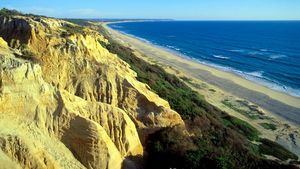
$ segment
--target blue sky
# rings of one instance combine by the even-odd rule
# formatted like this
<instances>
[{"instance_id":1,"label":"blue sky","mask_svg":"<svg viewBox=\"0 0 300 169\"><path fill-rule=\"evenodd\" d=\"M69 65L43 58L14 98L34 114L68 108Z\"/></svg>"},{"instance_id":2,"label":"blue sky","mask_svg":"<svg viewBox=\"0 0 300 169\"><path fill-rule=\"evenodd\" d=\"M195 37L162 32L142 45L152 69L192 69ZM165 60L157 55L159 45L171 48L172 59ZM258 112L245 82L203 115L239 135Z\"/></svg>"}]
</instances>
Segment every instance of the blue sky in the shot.
<instances>
[{"instance_id":1,"label":"blue sky","mask_svg":"<svg viewBox=\"0 0 300 169\"><path fill-rule=\"evenodd\" d=\"M28 13L28 12L38 14L56 17L83 18L155 18L160 19L164 18L173 19L208 20L288 20L300 20L300 0L46 0L0 0L0 7L13 8Z\"/></svg>"}]
</instances>

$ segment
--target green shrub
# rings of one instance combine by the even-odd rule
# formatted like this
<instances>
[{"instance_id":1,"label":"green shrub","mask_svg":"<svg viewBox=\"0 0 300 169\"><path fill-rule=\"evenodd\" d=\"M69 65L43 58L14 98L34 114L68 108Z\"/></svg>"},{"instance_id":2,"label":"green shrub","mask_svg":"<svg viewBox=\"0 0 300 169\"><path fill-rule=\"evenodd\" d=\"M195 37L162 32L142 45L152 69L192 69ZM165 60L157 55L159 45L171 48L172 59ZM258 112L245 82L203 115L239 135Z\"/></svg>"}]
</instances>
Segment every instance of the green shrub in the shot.
<instances>
[{"instance_id":1,"label":"green shrub","mask_svg":"<svg viewBox=\"0 0 300 169\"><path fill-rule=\"evenodd\" d=\"M66 24L62 27L65 29L65 32L62 32L61 36L64 37L65 37L76 34L82 34L84 33L83 29L85 29L81 26L77 25Z\"/></svg>"},{"instance_id":2,"label":"green shrub","mask_svg":"<svg viewBox=\"0 0 300 169\"><path fill-rule=\"evenodd\" d=\"M226 126L231 128L235 130L241 134L245 136L251 141L255 141L259 139L259 135L260 135L259 131L246 122L237 118L230 116L226 116L224 117L223 118L223 124Z\"/></svg>"},{"instance_id":3,"label":"green shrub","mask_svg":"<svg viewBox=\"0 0 300 169\"><path fill-rule=\"evenodd\" d=\"M4 17L13 16L17 16L17 15L21 16L36 17L47 17L45 16L32 14L28 13L30 14L25 14L19 11L15 10L8 9L6 8L2 8L0 11L0 16L6 16Z\"/></svg>"},{"instance_id":4,"label":"green shrub","mask_svg":"<svg viewBox=\"0 0 300 169\"><path fill-rule=\"evenodd\" d=\"M89 20L83 19L62 19L64 20L78 25L85 26L89 26L90 25L88 21Z\"/></svg>"},{"instance_id":5,"label":"green shrub","mask_svg":"<svg viewBox=\"0 0 300 169\"><path fill-rule=\"evenodd\" d=\"M260 140L261 144L259 146L259 150L261 154L270 155L275 157L281 160L286 160L291 159L298 160L298 156L290 152L283 147L277 143L269 140L267 139L262 139Z\"/></svg>"},{"instance_id":6,"label":"green shrub","mask_svg":"<svg viewBox=\"0 0 300 169\"><path fill-rule=\"evenodd\" d=\"M18 15L24 15L22 13L16 10L11 10L4 8L0 10L0 15L3 16L7 16L5 17L9 16Z\"/></svg>"},{"instance_id":7,"label":"green shrub","mask_svg":"<svg viewBox=\"0 0 300 169\"><path fill-rule=\"evenodd\" d=\"M261 126L268 130L273 130L273 131L277 129L276 125L271 123L260 123Z\"/></svg>"},{"instance_id":8,"label":"green shrub","mask_svg":"<svg viewBox=\"0 0 300 169\"><path fill-rule=\"evenodd\" d=\"M234 110L239 113L251 119L259 119L260 117L259 115L254 113L254 112L251 111L253 110L245 110L241 108L236 105L235 105L228 100L223 100L222 103L226 106L233 110ZM248 107L248 105L243 105L246 106Z\"/></svg>"}]
</instances>

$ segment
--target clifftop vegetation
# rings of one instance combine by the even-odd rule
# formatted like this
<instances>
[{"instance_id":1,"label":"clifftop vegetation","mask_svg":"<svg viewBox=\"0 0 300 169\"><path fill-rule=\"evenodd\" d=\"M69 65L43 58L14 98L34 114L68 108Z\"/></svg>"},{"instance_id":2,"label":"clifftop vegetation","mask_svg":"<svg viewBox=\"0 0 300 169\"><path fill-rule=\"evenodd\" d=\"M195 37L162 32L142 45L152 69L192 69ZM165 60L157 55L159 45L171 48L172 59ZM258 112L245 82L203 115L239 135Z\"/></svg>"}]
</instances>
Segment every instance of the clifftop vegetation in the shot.
<instances>
[{"instance_id":1,"label":"clifftop vegetation","mask_svg":"<svg viewBox=\"0 0 300 169\"><path fill-rule=\"evenodd\" d=\"M25 14L19 11L11 9L3 8L0 10L0 16L7 16L5 17L12 16L21 16L36 17L45 17L47 16L32 14Z\"/></svg>"}]
</instances>

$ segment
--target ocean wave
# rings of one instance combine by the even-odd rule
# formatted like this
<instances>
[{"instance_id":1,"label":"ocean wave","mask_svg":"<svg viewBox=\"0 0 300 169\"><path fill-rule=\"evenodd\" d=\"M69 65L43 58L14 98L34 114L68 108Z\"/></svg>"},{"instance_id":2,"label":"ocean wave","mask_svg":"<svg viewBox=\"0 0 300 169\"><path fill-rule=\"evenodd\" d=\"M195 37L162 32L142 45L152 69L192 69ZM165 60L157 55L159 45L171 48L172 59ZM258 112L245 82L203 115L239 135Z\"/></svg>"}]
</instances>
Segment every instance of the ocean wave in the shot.
<instances>
[{"instance_id":1,"label":"ocean wave","mask_svg":"<svg viewBox=\"0 0 300 169\"><path fill-rule=\"evenodd\" d=\"M262 52L258 51L251 51L247 53L250 55L266 55Z\"/></svg>"},{"instance_id":2,"label":"ocean wave","mask_svg":"<svg viewBox=\"0 0 300 169\"><path fill-rule=\"evenodd\" d=\"M180 49L174 46L168 45L165 46L171 49L173 49L177 51L180 51Z\"/></svg>"},{"instance_id":3,"label":"ocean wave","mask_svg":"<svg viewBox=\"0 0 300 169\"><path fill-rule=\"evenodd\" d=\"M238 74L244 78L257 83L271 89L281 92L286 93L292 96L296 97L300 97L300 89L296 89L282 84L274 80L270 79L263 75L264 72L263 71L249 72L240 72L240 70Z\"/></svg>"},{"instance_id":4,"label":"ocean wave","mask_svg":"<svg viewBox=\"0 0 300 169\"><path fill-rule=\"evenodd\" d=\"M244 73L247 74L251 76L260 78L264 78L263 75L264 71L256 71L252 72Z\"/></svg>"},{"instance_id":5,"label":"ocean wave","mask_svg":"<svg viewBox=\"0 0 300 169\"><path fill-rule=\"evenodd\" d=\"M271 50L265 49L258 49L262 52L269 52Z\"/></svg>"},{"instance_id":6,"label":"ocean wave","mask_svg":"<svg viewBox=\"0 0 300 169\"><path fill-rule=\"evenodd\" d=\"M235 74L243 78L248 80L266 87L271 89L277 91L296 97L300 97L300 89L287 86L280 83L274 80L269 78L264 75L265 72L263 71L259 71L247 72L235 69L231 67L223 66L207 61L200 60L196 58L186 55L180 52L176 53L174 53L180 56L199 63L216 68L217 69Z\"/></svg>"},{"instance_id":7,"label":"ocean wave","mask_svg":"<svg viewBox=\"0 0 300 169\"><path fill-rule=\"evenodd\" d=\"M125 28L123 26L117 25L113 25L112 23L111 27L114 28Z\"/></svg>"},{"instance_id":8,"label":"ocean wave","mask_svg":"<svg viewBox=\"0 0 300 169\"><path fill-rule=\"evenodd\" d=\"M230 59L230 57L228 57L221 55L213 55L213 57L221 59Z\"/></svg>"},{"instance_id":9,"label":"ocean wave","mask_svg":"<svg viewBox=\"0 0 300 169\"><path fill-rule=\"evenodd\" d=\"M233 50L229 50L227 51L233 52L244 53L246 51L242 49L231 49Z\"/></svg>"},{"instance_id":10,"label":"ocean wave","mask_svg":"<svg viewBox=\"0 0 300 169\"><path fill-rule=\"evenodd\" d=\"M275 55L270 55L269 59L271 60L274 59L286 58L287 56L283 54L273 54Z\"/></svg>"},{"instance_id":11,"label":"ocean wave","mask_svg":"<svg viewBox=\"0 0 300 169\"><path fill-rule=\"evenodd\" d=\"M289 57L287 55L275 53L268 49L263 49L251 50L239 49L236 49L232 50L227 50L233 52L246 54L252 56L263 56L267 57L265 59L269 60L273 60L283 58ZM259 57L259 58L257 57L257 59L263 59Z\"/></svg>"},{"instance_id":12,"label":"ocean wave","mask_svg":"<svg viewBox=\"0 0 300 169\"><path fill-rule=\"evenodd\" d=\"M233 73L243 78L261 85L274 90L277 91L296 97L300 97L300 89L293 88L282 84L278 82L268 78L265 76L264 75L264 71L260 71L246 72L235 69L231 67L222 66L220 65L204 61L201 61L197 59L189 57L186 58L188 58L198 62L218 69L224 71L228 72Z\"/></svg>"},{"instance_id":13,"label":"ocean wave","mask_svg":"<svg viewBox=\"0 0 300 169\"><path fill-rule=\"evenodd\" d=\"M271 50L265 49L260 49L257 51L256 49L256 51L240 50L229 50L232 52L237 52L241 53L246 54L252 57L256 57L257 59L274 60L288 57L287 55L275 53L276 52L271 52ZM264 58L260 57L262 56L266 57Z\"/></svg>"}]
</instances>

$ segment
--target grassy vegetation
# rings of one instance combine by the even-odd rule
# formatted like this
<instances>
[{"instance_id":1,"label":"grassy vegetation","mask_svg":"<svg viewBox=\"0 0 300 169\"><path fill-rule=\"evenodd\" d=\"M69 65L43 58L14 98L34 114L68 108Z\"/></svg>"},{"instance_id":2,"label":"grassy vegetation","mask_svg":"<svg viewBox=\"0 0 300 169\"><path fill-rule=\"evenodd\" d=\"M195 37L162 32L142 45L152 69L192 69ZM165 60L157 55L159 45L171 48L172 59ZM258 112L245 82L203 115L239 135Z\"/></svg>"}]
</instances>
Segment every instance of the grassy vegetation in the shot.
<instances>
[{"instance_id":1,"label":"grassy vegetation","mask_svg":"<svg viewBox=\"0 0 300 169\"><path fill-rule=\"evenodd\" d=\"M63 20L77 24L83 26L89 26L90 25L86 19L63 19Z\"/></svg>"},{"instance_id":2,"label":"grassy vegetation","mask_svg":"<svg viewBox=\"0 0 300 169\"><path fill-rule=\"evenodd\" d=\"M252 126L248 123L244 121L237 118L230 116L228 116L223 118L223 124L227 127L229 127L236 130L237 131L248 138L251 141L255 141L259 140L259 135L260 135L259 131Z\"/></svg>"},{"instance_id":3,"label":"grassy vegetation","mask_svg":"<svg viewBox=\"0 0 300 169\"><path fill-rule=\"evenodd\" d=\"M118 55L123 60L128 63L138 76L138 80L149 85L153 91L170 103L171 108L177 111L185 121L187 130L194 135L188 135L179 127L161 129L161 130L150 135L145 145L147 154L146 163L146 168L167 168L208 169L212 168L221 169L244 168L283 168L292 166L282 165L276 162L266 159L261 156L261 152L267 152L260 147L255 146L249 141L259 141L259 132L246 122L230 116L226 113L211 105L200 95L189 87L181 80L175 76L167 73L159 66L150 64L136 56L131 49L123 46L112 40L104 29L100 29L100 32L109 40L110 44L103 44L109 51Z\"/></svg>"},{"instance_id":4,"label":"grassy vegetation","mask_svg":"<svg viewBox=\"0 0 300 169\"><path fill-rule=\"evenodd\" d=\"M259 150L261 154L270 155L276 157L281 160L286 160L291 159L298 160L298 156L288 151L283 147L277 143L271 141L266 139L262 139L260 140L261 144L259 146Z\"/></svg>"},{"instance_id":5,"label":"grassy vegetation","mask_svg":"<svg viewBox=\"0 0 300 169\"><path fill-rule=\"evenodd\" d=\"M65 32L62 32L62 35L60 36L65 37L70 36L76 34L82 34L85 32L83 31L84 29L82 26L69 24L65 24L63 28L65 29Z\"/></svg>"},{"instance_id":6,"label":"grassy vegetation","mask_svg":"<svg viewBox=\"0 0 300 169\"><path fill-rule=\"evenodd\" d=\"M4 8L0 10L0 15L2 16L6 16L19 15L23 15L23 14L16 10L11 10Z\"/></svg>"},{"instance_id":7,"label":"grassy vegetation","mask_svg":"<svg viewBox=\"0 0 300 169\"><path fill-rule=\"evenodd\" d=\"M85 26L89 25L87 21L83 19L64 19L66 20L74 23L79 25L65 24L64 27L65 31L63 32L61 36L64 37L66 37L75 34L80 34L84 33L83 29L85 29L81 26ZM16 10L12 10L4 8L0 10L0 16L8 17L9 16L19 16L36 17L46 17L46 16L31 14L25 14Z\"/></svg>"},{"instance_id":8,"label":"grassy vegetation","mask_svg":"<svg viewBox=\"0 0 300 169\"><path fill-rule=\"evenodd\" d=\"M191 79L187 77L184 76L179 78L185 82L192 83L192 79Z\"/></svg>"},{"instance_id":9,"label":"grassy vegetation","mask_svg":"<svg viewBox=\"0 0 300 169\"><path fill-rule=\"evenodd\" d=\"M261 126L268 130L273 130L273 131L277 129L276 125L275 124L267 123L260 123Z\"/></svg>"},{"instance_id":10,"label":"grassy vegetation","mask_svg":"<svg viewBox=\"0 0 300 169\"><path fill-rule=\"evenodd\" d=\"M236 104L235 105L232 101L228 100L223 100L222 103L226 106L233 110L234 110L239 113L251 119L258 119L262 117L261 115L256 112L258 111L253 109L255 108L251 107L251 109L247 103L247 105L243 104L238 104L241 102L239 102ZM242 106L244 107L241 107Z\"/></svg>"},{"instance_id":11,"label":"grassy vegetation","mask_svg":"<svg viewBox=\"0 0 300 169\"><path fill-rule=\"evenodd\" d=\"M4 17L13 16L19 15L20 16L37 17L46 17L46 16L31 14L30 13L28 14L21 13L20 11L8 9L6 8L2 8L0 11L0 16L6 16Z\"/></svg>"}]
</instances>

